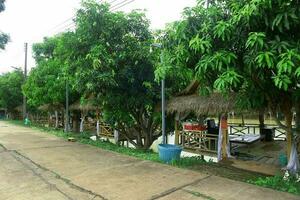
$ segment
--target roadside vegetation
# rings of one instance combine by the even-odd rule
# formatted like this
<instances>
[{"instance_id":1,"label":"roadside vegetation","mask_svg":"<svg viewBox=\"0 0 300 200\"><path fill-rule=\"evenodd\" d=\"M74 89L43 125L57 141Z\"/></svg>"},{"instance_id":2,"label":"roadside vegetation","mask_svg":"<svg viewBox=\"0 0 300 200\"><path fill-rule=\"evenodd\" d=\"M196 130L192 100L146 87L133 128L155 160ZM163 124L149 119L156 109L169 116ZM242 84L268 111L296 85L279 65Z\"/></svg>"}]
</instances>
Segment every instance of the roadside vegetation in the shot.
<instances>
[{"instance_id":1,"label":"roadside vegetation","mask_svg":"<svg viewBox=\"0 0 300 200\"><path fill-rule=\"evenodd\" d=\"M277 176L261 178L259 178L255 180L250 180L248 181L249 183L264 187L270 188L281 191L286 192L292 193L293 194L300 195L300 183L299 179L295 178L296 177L291 177L287 179L283 178L283 176L277 175Z\"/></svg>"},{"instance_id":2,"label":"roadside vegetation","mask_svg":"<svg viewBox=\"0 0 300 200\"><path fill-rule=\"evenodd\" d=\"M102 140L96 140L96 141L89 139L93 134L86 132L80 134L78 133L71 133L73 132L66 133L62 130L58 130L54 128L43 127L38 124L31 124L30 128L36 129L48 134L50 134L62 138L66 140L70 137L75 138L76 142L93 146L106 150L130 156L135 157L139 159L162 163L159 159L158 154L150 150L144 150L129 148L114 144L108 141ZM229 166L221 165L217 163L212 162L203 160L199 155L194 157L184 157L177 161L172 161L169 165L176 167L189 169L209 174L223 177L235 180L246 182L249 180L254 180L258 178L264 178L268 176L258 173L248 171ZM6 120L10 123L16 125L28 127L29 126L24 125L24 122L17 120Z\"/></svg>"},{"instance_id":3,"label":"roadside vegetation","mask_svg":"<svg viewBox=\"0 0 300 200\"><path fill-rule=\"evenodd\" d=\"M66 97L66 87L69 91L69 103L79 102L82 104L89 99L93 98L93 103L97 108L92 115L96 119L106 123L129 141L137 149L129 149L106 142L89 140L89 133L73 134L51 129L41 128L49 133L63 138L74 137L79 142L143 159L159 162L158 155L148 150L152 143L159 137L161 128L160 101L160 80L166 80L166 97L174 96L184 89L193 79L200 82L199 95L208 95L216 92L222 93L225 98L234 94L237 100L236 105L241 109L265 112L266 108L274 113L281 112L285 119L285 124L277 120L278 125L285 130L288 143L287 152L291 152L291 145L300 147L300 2L296 0L250 0L246 1L234 0L211 0L207 6L204 0L198 0L194 7L184 9L181 20L168 24L165 29L153 32L150 28L150 23L144 12L137 10L128 13L111 11L108 3L101 4L94 0L84 0L74 19L75 30L44 38L43 42L33 45L33 52L37 67L32 69L25 83L20 70L0 75L0 109L4 108L10 113L14 113L22 101L22 92L26 96L31 116L42 114L37 110L44 105L50 105L53 109L45 111L46 115L60 115L64 121L64 105ZM178 162L172 162L173 166L205 170L209 173L245 181L252 179L251 183L293 193L299 194L298 183L291 181L283 181L279 176L257 179L246 172L236 170L236 176L232 176L234 172L221 167L217 164L208 163L196 157L194 158L184 158ZM8 40L8 35L0 33L0 49L3 49ZM80 121L80 113L72 111L72 119L75 125ZM167 127L173 127L174 116L169 116ZM294 169L294 173L300 170L298 163ZM153 48L153 44L160 44L161 48ZM292 124L294 113L296 119L294 128ZM293 160L299 160L295 152ZM54 105L63 105L58 108L54 109ZM0 12L5 8L0 4Z\"/></svg>"}]
</instances>

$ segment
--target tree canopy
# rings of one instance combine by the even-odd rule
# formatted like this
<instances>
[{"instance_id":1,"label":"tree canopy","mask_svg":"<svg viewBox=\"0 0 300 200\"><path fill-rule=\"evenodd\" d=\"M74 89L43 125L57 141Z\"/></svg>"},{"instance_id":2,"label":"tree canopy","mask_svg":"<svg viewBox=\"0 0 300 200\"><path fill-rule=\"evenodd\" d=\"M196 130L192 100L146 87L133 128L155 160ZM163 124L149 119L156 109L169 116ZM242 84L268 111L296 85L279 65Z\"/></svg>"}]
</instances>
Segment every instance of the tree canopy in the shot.
<instances>
[{"instance_id":1,"label":"tree canopy","mask_svg":"<svg viewBox=\"0 0 300 200\"><path fill-rule=\"evenodd\" d=\"M299 2L295 0L249 0L245 1L233 0L212 0L206 9L204 1L199 0L196 6L184 10L182 19L167 26L165 30L154 33L149 29L149 22L144 13L139 11L133 11L129 13L117 12L111 12L108 4L100 4L92 0L82 1L82 6L78 11L74 20L76 27L74 32L68 32L49 38L45 39L43 43L35 45L34 50L37 68L33 70L24 88L25 93L29 98L29 102L35 105L47 102L63 102L64 82L67 78L73 90L80 93L82 97L95 96L97 104L101 107L103 120L109 123L122 134L129 139L132 134L138 138L137 142L130 140L137 148L148 148L155 138L154 131L159 129L159 116L156 108L160 101L159 85L157 81L161 78L165 78L168 86L167 90L168 94L174 94L186 86L189 81L196 78L200 83L200 93L207 94L218 90L228 95L235 91L240 107L248 109L258 109L267 108L273 111L281 111L289 118L292 114L292 108L296 109L297 119L300 119L299 93L300 67L300 34L298 30L300 19L300 9ZM162 49L156 49L150 54L151 45L155 42L162 42Z\"/></svg>"},{"instance_id":2,"label":"tree canopy","mask_svg":"<svg viewBox=\"0 0 300 200\"><path fill-rule=\"evenodd\" d=\"M24 86L23 85L23 90L28 99L27 102L32 106L37 107L46 104L63 104L65 101L65 88L67 77L65 59L64 55L61 52L61 44L64 39L68 35L67 33L50 38L45 38L43 42L33 45L33 51L34 57L36 61L37 67L31 70L29 75ZM71 90L70 95L71 102L76 100L76 93Z\"/></svg>"},{"instance_id":3,"label":"tree canopy","mask_svg":"<svg viewBox=\"0 0 300 200\"><path fill-rule=\"evenodd\" d=\"M299 100L299 92L300 68L299 63L300 53L299 49L300 35L298 29L300 21L300 7L298 1L283 1L259 0L239 1L235 0L227 1L218 0L216 1L211 1L208 8L204 8L204 1L198 1L197 6L185 10L183 20L175 23L166 31L161 40L165 43L166 49L165 53L169 55L171 64L184 71L191 71L200 82L202 87L202 91L211 92L214 90L219 90L225 92L238 92L239 102L242 107L251 108L258 108L268 106L275 110L286 106L287 102L290 104L288 108L291 113L291 107L296 105Z\"/></svg>"},{"instance_id":4,"label":"tree canopy","mask_svg":"<svg viewBox=\"0 0 300 200\"><path fill-rule=\"evenodd\" d=\"M21 88L24 80L23 73L21 70L15 70L15 71L0 75L0 107L2 108L6 108L9 112L13 111L16 107L22 104L23 95L22 94L22 90Z\"/></svg>"},{"instance_id":5,"label":"tree canopy","mask_svg":"<svg viewBox=\"0 0 300 200\"><path fill-rule=\"evenodd\" d=\"M74 77L76 81L74 86L78 89L80 93L94 94L101 106L104 120L112 125L131 141L137 148L147 148L152 144L154 137L154 132L158 125L154 112L156 106L159 101L159 86L154 80L154 71L153 56L150 52L150 46L153 41L153 37L149 29L149 22L145 17L144 13L134 11L128 14L121 12L113 12L109 11L109 5L96 3L93 1L86 1L78 12L75 20L76 24L76 28L75 32L78 43L73 47L72 59L73 63L69 66L71 71L75 71ZM136 143L130 138L132 134L138 139ZM145 139L143 143L142 138Z\"/></svg>"},{"instance_id":6,"label":"tree canopy","mask_svg":"<svg viewBox=\"0 0 300 200\"><path fill-rule=\"evenodd\" d=\"M157 105L160 101L160 86L154 79L155 64L159 53L157 50L150 54L150 48L154 38L149 28L149 22L142 12L136 11L126 14L122 12L111 12L108 4L100 4L93 1L84 1L75 18L76 28L74 32L69 32L46 39L41 43L34 45L33 49L37 67L32 70L24 87L24 91L30 104L36 106L46 103L60 102L64 100L64 82L67 78L72 89L80 93L83 98L94 96L97 103L101 110L103 120L112 126L138 148L149 148L156 136L154 132L158 129L160 114L157 115ZM138 140L133 141L132 136Z\"/></svg>"},{"instance_id":7,"label":"tree canopy","mask_svg":"<svg viewBox=\"0 0 300 200\"><path fill-rule=\"evenodd\" d=\"M5 46L9 40L9 36L6 34L0 31L0 49L4 49L5 47ZM0 12L4 11L5 9L5 0L0 0Z\"/></svg>"}]
</instances>

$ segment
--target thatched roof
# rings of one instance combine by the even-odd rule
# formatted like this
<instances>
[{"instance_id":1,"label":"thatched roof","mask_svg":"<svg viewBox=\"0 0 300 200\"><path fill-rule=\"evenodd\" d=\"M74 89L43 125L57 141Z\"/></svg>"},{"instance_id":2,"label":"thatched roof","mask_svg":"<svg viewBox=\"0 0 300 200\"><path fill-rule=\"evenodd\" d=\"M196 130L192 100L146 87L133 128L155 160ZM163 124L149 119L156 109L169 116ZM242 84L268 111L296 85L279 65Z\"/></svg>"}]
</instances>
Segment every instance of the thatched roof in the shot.
<instances>
[{"instance_id":1,"label":"thatched roof","mask_svg":"<svg viewBox=\"0 0 300 200\"><path fill-rule=\"evenodd\" d=\"M51 111L49 112L53 111L56 111L64 109L64 106L62 104L56 103L54 104L45 104L38 107L38 110L45 111Z\"/></svg>"},{"instance_id":2,"label":"thatched roof","mask_svg":"<svg viewBox=\"0 0 300 200\"><path fill-rule=\"evenodd\" d=\"M170 114L174 114L176 113L180 115L185 115L189 113L193 113L197 115L197 116L204 115L214 115L227 112L233 111L233 110L235 106L235 100L234 95L232 95L228 97L223 97L222 94L218 93L214 93L208 96L200 96L196 94L186 96L182 96L174 97L168 101L167 106L167 112Z\"/></svg>"},{"instance_id":3,"label":"thatched roof","mask_svg":"<svg viewBox=\"0 0 300 200\"><path fill-rule=\"evenodd\" d=\"M17 112L23 112L23 105L18 105L20 106L15 107L13 110Z\"/></svg>"},{"instance_id":4,"label":"thatched roof","mask_svg":"<svg viewBox=\"0 0 300 200\"><path fill-rule=\"evenodd\" d=\"M99 107L95 106L93 99L89 99L85 100L84 102L82 102L79 100L74 103L70 106L70 110L74 110L87 111L93 111L97 109Z\"/></svg>"}]
</instances>

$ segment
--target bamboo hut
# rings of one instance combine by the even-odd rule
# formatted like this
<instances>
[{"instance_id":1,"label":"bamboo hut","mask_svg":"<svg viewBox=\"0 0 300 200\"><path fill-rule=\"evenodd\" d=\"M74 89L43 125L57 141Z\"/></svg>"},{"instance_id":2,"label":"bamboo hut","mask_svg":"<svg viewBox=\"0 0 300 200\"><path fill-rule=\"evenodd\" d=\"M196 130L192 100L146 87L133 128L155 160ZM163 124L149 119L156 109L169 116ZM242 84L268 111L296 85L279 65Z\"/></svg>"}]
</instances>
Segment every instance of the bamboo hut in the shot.
<instances>
[{"instance_id":1,"label":"bamboo hut","mask_svg":"<svg viewBox=\"0 0 300 200\"><path fill-rule=\"evenodd\" d=\"M227 96L224 96L220 93L213 93L207 96L200 96L197 91L198 91L200 85L198 81L193 81L189 86L168 101L166 106L167 114L175 116L175 144L182 145L185 151L196 153L201 155L216 156L218 150L215 145L219 143L220 135L211 134L207 126L205 130L185 130L184 123L180 129L180 123L191 114L197 117L206 116L218 116L235 111L241 114L247 112L249 115L249 110L240 110L236 105L236 94L231 94ZM265 127L261 127L260 124L243 124L229 124L227 129L221 132L223 140L221 141L222 145L222 157L225 158L230 155L231 144L239 148L239 152L252 156L253 162L268 166L273 165L277 167L279 166L278 157L291 143L284 135L286 135L285 131L276 125ZM267 139L266 131L273 130L274 131L272 140ZM251 112L260 115L259 109ZM266 150L262 153L261 149L268 149L268 153ZM222 127L222 119L220 122L219 127ZM282 142L282 140L286 140L286 142ZM251 152L249 147L251 144ZM229 154L225 149L229 150ZM288 147L286 152L289 152Z\"/></svg>"},{"instance_id":2,"label":"bamboo hut","mask_svg":"<svg viewBox=\"0 0 300 200\"><path fill-rule=\"evenodd\" d=\"M23 107L23 105L20 105L16 107L11 110L9 110L7 111L9 115L9 118L14 119L22 119Z\"/></svg>"},{"instance_id":3,"label":"bamboo hut","mask_svg":"<svg viewBox=\"0 0 300 200\"><path fill-rule=\"evenodd\" d=\"M185 150L198 153L202 155L214 155L217 153L218 135L216 134L211 134L204 131L179 131L179 126L180 121L184 120L188 115L193 114L198 117L211 115L220 116L223 114L233 111L235 107L235 95L232 95L225 97L220 93L213 93L209 95L205 96L200 96L197 92L200 85L198 81L193 81L189 86L167 102L167 114L175 115L175 144L181 143ZM227 145L228 131L224 129L223 134L224 141L222 145L223 145L223 151L224 158L226 153L225 150Z\"/></svg>"},{"instance_id":4,"label":"bamboo hut","mask_svg":"<svg viewBox=\"0 0 300 200\"><path fill-rule=\"evenodd\" d=\"M94 98L90 97L91 98L86 99L83 101L79 100L72 104L69 109L71 110L69 111L73 111L74 117L73 116L74 131L79 132L83 132L84 130L84 123L85 119L87 116L89 111L96 111L97 125L97 132L98 134L99 118L99 107L95 105ZM80 124L78 127L79 117L80 119Z\"/></svg>"},{"instance_id":5,"label":"bamboo hut","mask_svg":"<svg viewBox=\"0 0 300 200\"><path fill-rule=\"evenodd\" d=\"M235 106L235 100L234 95L227 97L222 96L222 94L218 93L213 93L213 94L206 96L200 96L197 94L193 94L185 96L180 96L174 97L168 101L167 106L167 112L170 114L176 114L180 116L184 116L190 113L194 113L196 116L207 115L218 115L221 113L225 113L233 111Z\"/></svg>"},{"instance_id":6,"label":"bamboo hut","mask_svg":"<svg viewBox=\"0 0 300 200\"><path fill-rule=\"evenodd\" d=\"M84 130L84 121L88 114L88 112L96 112L96 135L102 137L106 138L107 140L112 139L113 139L113 141L117 143L119 142L123 142L127 140L124 136L119 134L119 132L115 130L109 125L100 120L100 110L99 106L96 106L95 102L93 97L90 97L82 101L80 99L70 106L70 110L73 111L74 117L73 116L74 131L78 132L83 132ZM79 117L80 119L80 124L78 128ZM130 136L131 140L135 136ZM79 116L80 113L80 118Z\"/></svg>"},{"instance_id":7,"label":"bamboo hut","mask_svg":"<svg viewBox=\"0 0 300 200\"><path fill-rule=\"evenodd\" d=\"M59 126L59 111L60 111L64 110L64 106L62 104L58 103L48 103L50 104L45 104L38 107L38 111L39 110L43 112L48 113L49 116L48 121L48 125L50 126L52 119L52 115L54 112L55 116L55 128L58 128Z\"/></svg>"},{"instance_id":8,"label":"bamboo hut","mask_svg":"<svg viewBox=\"0 0 300 200\"><path fill-rule=\"evenodd\" d=\"M3 108L0 108L0 119L2 119L6 118L7 113L7 109Z\"/></svg>"}]
</instances>

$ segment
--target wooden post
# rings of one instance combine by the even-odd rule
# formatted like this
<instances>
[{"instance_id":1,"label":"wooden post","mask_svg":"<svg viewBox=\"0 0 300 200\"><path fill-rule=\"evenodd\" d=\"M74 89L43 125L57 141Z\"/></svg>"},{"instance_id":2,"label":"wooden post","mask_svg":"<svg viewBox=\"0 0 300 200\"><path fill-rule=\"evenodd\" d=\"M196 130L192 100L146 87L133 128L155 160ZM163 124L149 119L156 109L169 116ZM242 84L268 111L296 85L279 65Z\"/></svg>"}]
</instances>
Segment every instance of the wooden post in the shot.
<instances>
[{"instance_id":1,"label":"wooden post","mask_svg":"<svg viewBox=\"0 0 300 200\"><path fill-rule=\"evenodd\" d=\"M175 144L178 145L179 145L179 130L178 129L179 121L175 119Z\"/></svg>"},{"instance_id":2,"label":"wooden post","mask_svg":"<svg viewBox=\"0 0 300 200\"><path fill-rule=\"evenodd\" d=\"M285 116L285 120L287 128L286 135L286 140L287 144L286 146L287 156L288 160L290 157L292 142L292 122L293 116L291 112L286 112Z\"/></svg>"},{"instance_id":3,"label":"wooden post","mask_svg":"<svg viewBox=\"0 0 300 200\"><path fill-rule=\"evenodd\" d=\"M227 150L226 152L227 144L227 140L228 136L227 138L228 133L227 135L227 130L222 129L223 138L222 145L222 158L225 159L227 158Z\"/></svg>"},{"instance_id":4,"label":"wooden post","mask_svg":"<svg viewBox=\"0 0 300 200\"><path fill-rule=\"evenodd\" d=\"M100 131L101 133L100 128L101 130L100 125L99 122L100 124L99 120L100 116L99 118L100 113L99 115L99 110L97 107L96 112L96 137L100 137Z\"/></svg>"},{"instance_id":5,"label":"wooden post","mask_svg":"<svg viewBox=\"0 0 300 200\"><path fill-rule=\"evenodd\" d=\"M228 128L227 117L226 115L222 115L220 125L222 129L222 138L223 136L222 143L222 159L226 159L227 157L227 148L228 144L227 146L228 140Z\"/></svg>"}]
</instances>

